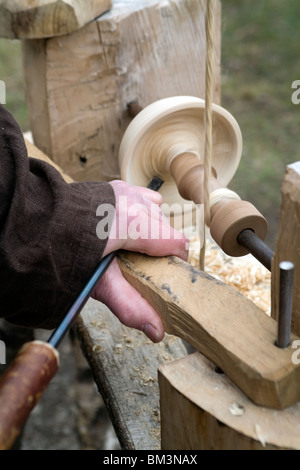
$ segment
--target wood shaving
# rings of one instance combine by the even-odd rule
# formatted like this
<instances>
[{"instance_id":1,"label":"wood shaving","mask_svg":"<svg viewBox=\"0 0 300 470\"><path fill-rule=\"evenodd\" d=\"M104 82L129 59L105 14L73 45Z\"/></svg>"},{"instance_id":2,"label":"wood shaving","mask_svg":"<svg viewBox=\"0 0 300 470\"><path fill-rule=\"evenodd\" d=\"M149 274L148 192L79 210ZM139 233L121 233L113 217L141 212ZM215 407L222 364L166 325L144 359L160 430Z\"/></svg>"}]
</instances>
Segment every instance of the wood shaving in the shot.
<instances>
[{"instance_id":1,"label":"wood shaving","mask_svg":"<svg viewBox=\"0 0 300 470\"><path fill-rule=\"evenodd\" d=\"M206 243L205 256L205 272L239 291L242 295L251 300L260 308L269 315L271 314L271 273L257 260L251 254L244 256L235 258L226 255L212 240L208 239ZM190 241L189 263L196 267L199 267L199 257L200 245L199 238L193 236Z\"/></svg>"},{"instance_id":2,"label":"wood shaving","mask_svg":"<svg viewBox=\"0 0 300 470\"><path fill-rule=\"evenodd\" d=\"M266 437L264 436L260 427L258 424L255 424L255 431L258 439L264 448L266 445Z\"/></svg>"},{"instance_id":3,"label":"wood shaving","mask_svg":"<svg viewBox=\"0 0 300 470\"><path fill-rule=\"evenodd\" d=\"M145 387L146 386L150 385L151 386L152 384L157 382L157 379L149 376L143 375L145 374L140 374L140 379L141 379L139 383L140 383L140 385Z\"/></svg>"},{"instance_id":4,"label":"wood shaving","mask_svg":"<svg viewBox=\"0 0 300 470\"><path fill-rule=\"evenodd\" d=\"M122 351L121 352L123 345L119 343L120 344L116 344L113 348L116 354L120 354Z\"/></svg>"},{"instance_id":5,"label":"wood shaving","mask_svg":"<svg viewBox=\"0 0 300 470\"><path fill-rule=\"evenodd\" d=\"M131 337L125 334L122 335L126 343L132 343L133 341Z\"/></svg>"},{"instance_id":6,"label":"wood shaving","mask_svg":"<svg viewBox=\"0 0 300 470\"><path fill-rule=\"evenodd\" d=\"M245 412L245 408L241 405L235 402L231 404L229 409L231 414L235 416L242 416Z\"/></svg>"}]
</instances>

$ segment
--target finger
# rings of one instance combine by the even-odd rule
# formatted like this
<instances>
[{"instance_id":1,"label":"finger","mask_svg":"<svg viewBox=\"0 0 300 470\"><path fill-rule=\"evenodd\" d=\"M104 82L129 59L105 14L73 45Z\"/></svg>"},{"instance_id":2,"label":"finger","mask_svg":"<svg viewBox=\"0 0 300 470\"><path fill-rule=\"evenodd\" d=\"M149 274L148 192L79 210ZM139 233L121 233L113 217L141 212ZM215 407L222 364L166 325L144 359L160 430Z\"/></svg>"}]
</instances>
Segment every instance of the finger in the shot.
<instances>
[{"instance_id":1,"label":"finger","mask_svg":"<svg viewBox=\"0 0 300 470\"><path fill-rule=\"evenodd\" d=\"M135 187L142 196L148 199L156 204L161 205L163 201L163 199L162 195L158 192L148 188L138 186L136 187Z\"/></svg>"},{"instance_id":2,"label":"finger","mask_svg":"<svg viewBox=\"0 0 300 470\"><path fill-rule=\"evenodd\" d=\"M149 339L155 343L161 341L164 336L164 329L161 321L158 315L151 305L129 284L123 276L118 265L117 260L114 260L93 292L92 297L102 302L113 312L120 322L128 327L143 331Z\"/></svg>"},{"instance_id":3,"label":"finger","mask_svg":"<svg viewBox=\"0 0 300 470\"><path fill-rule=\"evenodd\" d=\"M162 204L163 200L162 195L157 191L152 190L148 188L140 186L134 186L127 183L121 180L114 180L109 183L113 186L113 188L117 198L119 194L122 195L126 194L126 192L128 196L130 194L127 192L138 193L142 196L159 205Z\"/></svg>"},{"instance_id":4,"label":"finger","mask_svg":"<svg viewBox=\"0 0 300 470\"><path fill-rule=\"evenodd\" d=\"M126 245L126 249L132 251L137 251L152 256L165 256L174 255L186 261L188 260L189 250L189 242L187 237L181 232L174 229L170 224L168 220L159 209L159 212L155 213L152 209L151 214L149 213L141 212L138 217L129 223L128 232L129 236Z\"/></svg>"},{"instance_id":5,"label":"finger","mask_svg":"<svg viewBox=\"0 0 300 470\"><path fill-rule=\"evenodd\" d=\"M152 239L150 244L145 240L142 239L135 242L135 246L127 248L130 251L137 251L141 253L147 254L149 256L161 257L166 256L176 256L184 261L188 261L189 251L189 243L185 236L179 240L170 238L166 239L161 238L156 240Z\"/></svg>"}]
</instances>

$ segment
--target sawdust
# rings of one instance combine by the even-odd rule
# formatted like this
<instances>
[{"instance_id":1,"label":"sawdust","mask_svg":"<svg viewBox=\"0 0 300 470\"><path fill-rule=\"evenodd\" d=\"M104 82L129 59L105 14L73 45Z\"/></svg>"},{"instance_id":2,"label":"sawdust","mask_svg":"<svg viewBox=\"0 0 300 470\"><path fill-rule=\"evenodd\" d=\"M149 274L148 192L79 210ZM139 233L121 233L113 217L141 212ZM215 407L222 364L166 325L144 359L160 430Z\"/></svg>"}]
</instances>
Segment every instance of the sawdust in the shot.
<instances>
[{"instance_id":1,"label":"sawdust","mask_svg":"<svg viewBox=\"0 0 300 470\"><path fill-rule=\"evenodd\" d=\"M205 272L220 280L236 289L247 298L251 300L269 316L271 312L271 273L258 261L251 254L241 257L235 258L227 256L209 237L206 242L205 261ZM199 255L200 245L198 237L192 237L190 241L189 263L196 267L199 267Z\"/></svg>"}]
</instances>

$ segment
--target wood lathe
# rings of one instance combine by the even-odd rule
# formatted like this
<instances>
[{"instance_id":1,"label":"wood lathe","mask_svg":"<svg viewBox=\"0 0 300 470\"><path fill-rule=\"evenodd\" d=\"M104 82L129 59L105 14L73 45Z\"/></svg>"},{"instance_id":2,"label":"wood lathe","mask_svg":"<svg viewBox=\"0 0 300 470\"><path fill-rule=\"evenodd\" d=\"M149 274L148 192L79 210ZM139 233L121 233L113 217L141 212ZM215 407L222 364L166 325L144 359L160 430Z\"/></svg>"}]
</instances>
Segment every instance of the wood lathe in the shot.
<instances>
[{"instance_id":1,"label":"wood lathe","mask_svg":"<svg viewBox=\"0 0 300 470\"><path fill-rule=\"evenodd\" d=\"M124 276L154 307L161 316L166 332L184 339L211 360L256 404L282 409L300 400L299 380L300 376L300 366L291 362L290 347L278 348L274 334L276 322L227 286L196 270L186 263L173 259L153 259L144 272L147 261L143 256L129 253L118 253L118 260ZM202 204L203 164L201 160L203 144L203 120L204 100L185 96L161 100L140 111L128 128L120 145L120 165L123 179L134 185L148 185L151 180L155 184L154 189L159 190L170 204L175 200L179 205L188 203L191 213L195 204ZM240 256L248 252L247 246L260 246L269 264L271 253L260 244L267 233L267 222L252 204L244 201L226 187L236 171L240 159L242 146L240 130L234 118L220 106L213 105L215 123L214 134L213 171L211 177L211 221L210 226L213 237L225 252L233 256ZM40 343L26 346L1 379L0 392L4 403L11 402L11 407L0 410L2 448L9 448L38 399L57 370L58 358L56 348L70 328L94 287L116 254L104 259L63 322L44 345ZM24 400L19 395L17 400L23 411L21 419L14 421L15 413L8 413L14 408L16 401L9 399L14 383L14 368L24 361L30 363L30 357L37 354L45 359L45 364L36 363L36 370L32 369L31 374L39 376L44 366L50 372L42 383L36 382L34 392L25 388L22 393ZM173 287L172 274L174 270L181 269L180 289L176 281ZM218 328L221 306L226 304L222 328ZM161 285L165 278L169 289L162 290ZM28 407L28 395L33 397ZM189 296L189 307L184 306ZM252 347L254 336L256 349ZM199 297L203 300L199 306Z\"/></svg>"},{"instance_id":2,"label":"wood lathe","mask_svg":"<svg viewBox=\"0 0 300 470\"><path fill-rule=\"evenodd\" d=\"M184 96L177 96L160 100L139 111L127 129L120 146L119 159L122 179L134 185L144 185L155 176L165 181L160 190L165 201L170 205L176 203L177 212L174 217L182 218L181 208L188 203L191 213L196 205L203 204L204 156L204 119L205 101L196 97ZM210 176L210 231L213 238L226 254L232 256L242 256L249 253L253 254L267 269L271 270L273 256L273 252L263 241L267 232L267 221L251 203L241 200L238 195L226 187L235 173L241 158L242 148L242 136L238 124L231 114L220 106L212 104L213 132L212 172ZM277 337L272 340L273 359L280 353L279 348L287 348L290 344L291 302L287 302L287 298L292 298L293 286L293 264L289 263L281 266L281 296ZM241 388L259 404L282 408L300 397L300 392L293 379L290 386L294 388L292 401L279 398L283 391L276 386L277 399L270 405L270 368L265 390L255 398L249 382ZM185 327L176 316L165 318L166 330L185 339L209 357L215 360L213 348L203 348L198 337L185 331ZM246 361L254 376L255 362L254 358L250 357ZM196 314L192 318L194 333L201 322ZM257 378L256 387L264 388L262 377L266 374L261 370L261 384ZM132 271L128 266L124 268L133 283ZM226 372L231 378L237 374L229 367ZM288 366L286 370L290 369L290 357L286 356ZM230 345L227 337L228 345L223 341L224 351ZM137 276L133 276L136 281L135 286L138 290ZM243 380L238 380L240 387ZM300 373L295 370L292 375ZM278 384L274 374L274 382ZM242 367L239 372L243 374Z\"/></svg>"}]
</instances>

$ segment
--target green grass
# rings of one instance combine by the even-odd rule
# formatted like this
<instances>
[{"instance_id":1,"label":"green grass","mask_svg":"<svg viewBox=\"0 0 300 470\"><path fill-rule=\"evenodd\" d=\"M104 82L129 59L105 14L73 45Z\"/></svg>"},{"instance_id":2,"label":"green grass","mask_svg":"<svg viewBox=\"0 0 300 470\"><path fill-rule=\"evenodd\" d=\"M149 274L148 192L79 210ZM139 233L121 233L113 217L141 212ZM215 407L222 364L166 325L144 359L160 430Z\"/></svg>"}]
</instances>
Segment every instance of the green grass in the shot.
<instances>
[{"instance_id":1,"label":"green grass","mask_svg":"<svg viewBox=\"0 0 300 470\"><path fill-rule=\"evenodd\" d=\"M222 105L234 115L240 125L243 137L243 153L240 165L230 185L242 197L252 202L268 219L270 227L267 242L273 246L276 239L281 199L281 185L287 165L299 159L300 106L294 105L291 100L292 90L292 82L300 78L299 32L300 28L300 4L298 0L264 0L263 2L224 0L222 4Z\"/></svg>"},{"instance_id":2,"label":"green grass","mask_svg":"<svg viewBox=\"0 0 300 470\"><path fill-rule=\"evenodd\" d=\"M300 16L300 0L264 0L260 2L251 0L222 0L222 105L232 113L240 125L243 137L243 153L240 165L230 185L243 198L253 203L268 219L270 227L266 242L273 247L277 233L281 196L280 191L286 165L299 160L300 106L292 104L291 98L292 92L291 85L294 80L300 79L300 51L299 46ZM14 114L23 131L29 130L28 114L25 104L20 42L0 39L0 79L6 83L8 109Z\"/></svg>"},{"instance_id":3,"label":"green grass","mask_svg":"<svg viewBox=\"0 0 300 470\"><path fill-rule=\"evenodd\" d=\"M26 106L22 66L21 45L20 41L16 40L11 40L0 38L0 80L5 81L6 91L6 105L9 110L14 116L24 132L29 130L29 124L27 108Z\"/></svg>"}]
</instances>

